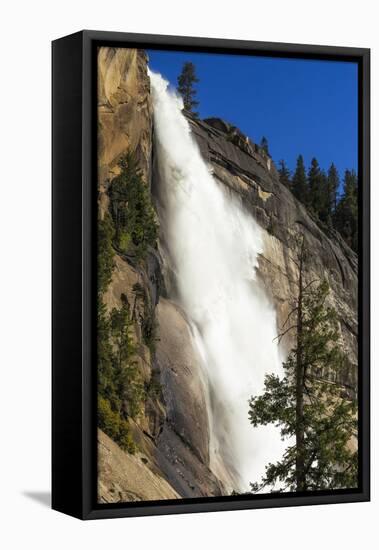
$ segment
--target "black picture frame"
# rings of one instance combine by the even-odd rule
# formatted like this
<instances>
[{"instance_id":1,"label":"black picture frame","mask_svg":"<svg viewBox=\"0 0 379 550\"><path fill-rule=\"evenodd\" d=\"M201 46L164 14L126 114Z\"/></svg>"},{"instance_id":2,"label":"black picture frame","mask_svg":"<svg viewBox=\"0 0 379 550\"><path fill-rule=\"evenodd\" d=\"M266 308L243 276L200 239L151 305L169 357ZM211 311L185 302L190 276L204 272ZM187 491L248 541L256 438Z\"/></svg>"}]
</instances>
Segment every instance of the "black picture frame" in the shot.
<instances>
[{"instance_id":1,"label":"black picture frame","mask_svg":"<svg viewBox=\"0 0 379 550\"><path fill-rule=\"evenodd\" d=\"M107 32L85 30L52 42L52 116L53 243L52 344L52 508L82 519L89 519L247 509L368 501L370 497L370 49L292 44ZM360 481L358 489L326 491L308 494L292 493L203 498L102 505L96 504L96 443L95 392L96 378L94 329L95 325L96 197L96 147L97 143L96 116L96 48L101 45L173 50L212 52L246 55L260 55L293 58L354 61L358 63L359 87L359 148L358 173L360 185L359 210L359 373L358 377L359 419L359 459Z\"/></svg>"}]
</instances>

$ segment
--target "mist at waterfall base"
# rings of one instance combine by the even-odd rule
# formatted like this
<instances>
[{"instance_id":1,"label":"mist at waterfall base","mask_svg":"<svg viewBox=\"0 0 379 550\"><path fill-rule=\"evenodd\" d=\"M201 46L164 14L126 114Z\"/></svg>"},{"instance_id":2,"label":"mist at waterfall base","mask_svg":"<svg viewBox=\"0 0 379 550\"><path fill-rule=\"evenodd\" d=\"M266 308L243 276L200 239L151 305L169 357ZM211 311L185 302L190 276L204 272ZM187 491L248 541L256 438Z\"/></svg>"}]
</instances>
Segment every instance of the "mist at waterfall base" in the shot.
<instances>
[{"instance_id":1,"label":"mist at waterfall base","mask_svg":"<svg viewBox=\"0 0 379 550\"><path fill-rule=\"evenodd\" d=\"M248 419L248 400L262 391L265 373L281 374L281 358L276 339L277 332L275 311L256 277L257 257L263 250L263 233L253 218L244 208L240 198L229 192L216 179L202 157L182 110L182 101L159 74L149 71L152 88L157 171L159 175L159 194L157 205L166 256L175 280L175 300L183 310L190 324L194 343L201 358L208 410L210 434L210 468L224 483L229 490L248 491L250 482L259 481L264 473L266 464L277 460L282 456L285 446L278 429L271 425L253 428Z\"/></svg>"}]
</instances>

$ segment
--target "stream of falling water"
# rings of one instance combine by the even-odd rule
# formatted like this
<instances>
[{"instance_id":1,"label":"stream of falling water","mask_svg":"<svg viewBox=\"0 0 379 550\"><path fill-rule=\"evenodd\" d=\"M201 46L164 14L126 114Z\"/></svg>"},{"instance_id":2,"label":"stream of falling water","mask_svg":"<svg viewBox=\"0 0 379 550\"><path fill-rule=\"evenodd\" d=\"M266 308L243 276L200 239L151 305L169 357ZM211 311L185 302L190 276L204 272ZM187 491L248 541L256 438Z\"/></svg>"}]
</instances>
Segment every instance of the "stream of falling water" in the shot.
<instances>
[{"instance_id":1,"label":"stream of falling water","mask_svg":"<svg viewBox=\"0 0 379 550\"><path fill-rule=\"evenodd\" d=\"M263 250L262 231L251 215L244 208L239 198L225 191L224 186L217 181L202 157L185 116L181 112L182 102L161 75L149 71L152 88L156 156L159 178L159 201L158 210L171 269L175 277L176 298L191 323L194 342L201 357L207 391L210 432L210 467L229 489L244 491L249 490L249 482L259 481L268 463L280 458L283 448L278 429L272 426L253 428L248 420L248 399L262 390L265 373L281 373L281 358L276 341L276 317L274 309L256 278L257 257Z\"/></svg>"}]
</instances>

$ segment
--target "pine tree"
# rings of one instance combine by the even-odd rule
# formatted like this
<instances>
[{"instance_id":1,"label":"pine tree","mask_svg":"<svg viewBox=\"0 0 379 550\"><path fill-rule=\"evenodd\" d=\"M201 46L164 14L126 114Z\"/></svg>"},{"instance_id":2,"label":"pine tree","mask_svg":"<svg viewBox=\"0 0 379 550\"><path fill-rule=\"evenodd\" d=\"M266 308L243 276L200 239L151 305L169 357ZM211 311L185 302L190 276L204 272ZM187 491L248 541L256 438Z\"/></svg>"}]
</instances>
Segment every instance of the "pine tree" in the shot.
<instances>
[{"instance_id":1,"label":"pine tree","mask_svg":"<svg viewBox=\"0 0 379 550\"><path fill-rule=\"evenodd\" d=\"M136 447L131 432L129 422L130 417L135 418L139 414L145 398L145 392L142 378L135 355L136 347L133 341L132 328L129 305L125 296L121 295L122 306L118 309L114 308L109 315L104 304L100 299L98 305L97 344L98 366L98 409L98 426L123 449L131 453L135 453Z\"/></svg>"},{"instance_id":2,"label":"pine tree","mask_svg":"<svg viewBox=\"0 0 379 550\"><path fill-rule=\"evenodd\" d=\"M325 223L330 227L332 226L331 196L330 195L328 175L322 169L320 177L318 199L318 210L316 213L321 221Z\"/></svg>"},{"instance_id":3,"label":"pine tree","mask_svg":"<svg viewBox=\"0 0 379 550\"><path fill-rule=\"evenodd\" d=\"M280 182L284 185L289 189L291 189L292 184L291 179L291 175L290 171L286 165L284 160L280 160L279 163L279 169L278 171Z\"/></svg>"},{"instance_id":4,"label":"pine tree","mask_svg":"<svg viewBox=\"0 0 379 550\"><path fill-rule=\"evenodd\" d=\"M269 156L270 155L269 151L269 147L267 138L264 136L262 136L260 144L260 148Z\"/></svg>"},{"instance_id":5,"label":"pine tree","mask_svg":"<svg viewBox=\"0 0 379 550\"><path fill-rule=\"evenodd\" d=\"M296 167L294 175L292 181L292 191L296 198L306 205L308 204L308 189L306 173L304 162L302 155L299 155L297 159Z\"/></svg>"},{"instance_id":6,"label":"pine tree","mask_svg":"<svg viewBox=\"0 0 379 550\"><path fill-rule=\"evenodd\" d=\"M354 170L345 170L343 193L341 198L337 205L335 216L335 227L347 243L354 251L358 252L358 181L357 176Z\"/></svg>"},{"instance_id":7,"label":"pine tree","mask_svg":"<svg viewBox=\"0 0 379 550\"><path fill-rule=\"evenodd\" d=\"M322 208L323 198L323 178L321 170L318 162L316 158L312 158L310 168L308 172L309 201L308 202L310 208L314 214L318 215Z\"/></svg>"},{"instance_id":8,"label":"pine tree","mask_svg":"<svg viewBox=\"0 0 379 550\"><path fill-rule=\"evenodd\" d=\"M109 210L102 219L98 220L98 293L97 316L97 416L98 426L124 450L131 453L135 452L137 448L131 432L130 419L137 417L146 398L146 394L142 376L136 360L137 349L134 342L132 317L127 297L122 293L120 307L108 312L103 300L103 296L111 280L114 264L113 260L115 252L132 254L137 260L143 259L149 247L155 244L157 236L157 227L154 210L135 155L129 153L121 158L119 163L120 173L113 179L109 189ZM149 336L151 340L155 338L154 327L154 319L151 315Z\"/></svg>"},{"instance_id":9,"label":"pine tree","mask_svg":"<svg viewBox=\"0 0 379 550\"><path fill-rule=\"evenodd\" d=\"M249 405L249 417L253 426L272 424L280 427L282 439L289 439L289 444L279 462L268 464L263 480L251 484L252 491L257 492L269 487L273 490L305 491L327 489L353 488L357 486L357 452L350 450L349 443L357 434L357 405L355 399L347 399L339 385L335 382L347 359L340 350L336 313L327 303L329 289L326 281L313 280L306 283L304 276L308 254L303 235L298 241L295 261L298 271L297 287L298 291L296 302L287 319L279 338L292 330L295 335L295 344L283 366L284 378L271 374L266 376L263 395L251 397Z\"/></svg>"},{"instance_id":10,"label":"pine tree","mask_svg":"<svg viewBox=\"0 0 379 550\"><path fill-rule=\"evenodd\" d=\"M197 92L193 85L199 82L199 80L196 75L195 65L190 62L186 62L183 66L181 74L178 76L177 81L178 82L177 89L178 93L182 96L184 105L184 109L192 113L196 117L198 117L198 112L194 111L199 104L199 102L195 99Z\"/></svg>"},{"instance_id":11,"label":"pine tree","mask_svg":"<svg viewBox=\"0 0 379 550\"><path fill-rule=\"evenodd\" d=\"M115 229L114 244L118 251L133 256L139 261L145 257L149 247L155 244L158 232L154 210L135 155L129 153L121 158L119 164L120 174L113 179L109 191L111 212Z\"/></svg>"},{"instance_id":12,"label":"pine tree","mask_svg":"<svg viewBox=\"0 0 379 550\"><path fill-rule=\"evenodd\" d=\"M135 357L136 347L132 339L131 331L133 324L130 315L130 308L125 296L121 295L122 304L119 309L114 308L111 313L110 318L110 332L112 344L114 350L113 361L114 376L117 381L117 395L120 400L120 407L119 412L130 416L134 418L139 414L144 395L144 391L142 379Z\"/></svg>"},{"instance_id":13,"label":"pine tree","mask_svg":"<svg viewBox=\"0 0 379 550\"><path fill-rule=\"evenodd\" d=\"M335 214L337 206L338 191L340 182L338 172L336 167L334 163L332 163L328 171L328 197L330 212L332 216Z\"/></svg>"}]
</instances>

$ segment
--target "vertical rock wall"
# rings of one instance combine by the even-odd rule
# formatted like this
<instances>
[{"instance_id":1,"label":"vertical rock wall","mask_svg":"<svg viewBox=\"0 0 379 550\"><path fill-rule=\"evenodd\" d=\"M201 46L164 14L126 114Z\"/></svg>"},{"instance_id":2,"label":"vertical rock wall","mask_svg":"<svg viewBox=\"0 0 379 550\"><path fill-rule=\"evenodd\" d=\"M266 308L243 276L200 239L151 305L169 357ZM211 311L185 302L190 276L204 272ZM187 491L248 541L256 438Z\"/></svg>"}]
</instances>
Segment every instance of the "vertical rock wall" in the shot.
<instances>
[{"instance_id":1,"label":"vertical rock wall","mask_svg":"<svg viewBox=\"0 0 379 550\"><path fill-rule=\"evenodd\" d=\"M217 495L223 492L222 486L209 469L209 439L207 411L197 356L193 351L190 331L186 319L176 305L166 299L160 299L162 283L162 262L158 249L151 249L143 265L135 265L127 258L115 253L113 277L103 298L108 311L121 306L121 295L125 295L133 310L133 338L138 350L135 359L147 387L155 373L160 380L163 390L153 397L148 395L141 414L134 421L130 420L134 438L140 450L132 457L124 452L103 433L99 433L98 458L99 474L98 495L101 502L153 499L166 498ZM112 180L119 172L118 163L121 156L132 151L138 159L145 184L150 187L152 176L153 118L146 53L137 49L103 47L98 50L98 167L99 215L103 217L109 204L107 191ZM152 354L143 341L141 323L144 314L142 302L137 299L133 287L136 283L140 284L153 307L159 325L156 352ZM138 485L128 473L129 468L142 479ZM145 475L148 469L152 475ZM151 482L154 489L148 489Z\"/></svg>"}]
</instances>

